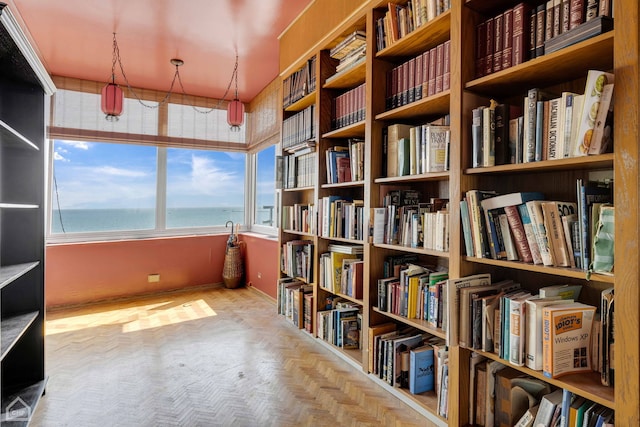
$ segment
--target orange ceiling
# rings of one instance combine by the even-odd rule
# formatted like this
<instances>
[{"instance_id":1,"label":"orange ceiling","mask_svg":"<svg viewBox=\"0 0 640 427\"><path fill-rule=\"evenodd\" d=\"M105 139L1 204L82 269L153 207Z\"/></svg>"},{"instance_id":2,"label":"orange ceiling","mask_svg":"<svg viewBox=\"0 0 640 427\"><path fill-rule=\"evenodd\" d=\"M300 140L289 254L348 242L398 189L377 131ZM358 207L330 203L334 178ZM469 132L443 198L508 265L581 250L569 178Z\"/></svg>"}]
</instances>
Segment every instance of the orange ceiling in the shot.
<instances>
[{"instance_id":1,"label":"orange ceiling","mask_svg":"<svg viewBox=\"0 0 640 427\"><path fill-rule=\"evenodd\" d=\"M250 101L272 80L278 75L278 36L289 24L312 0L54 0L8 0L9 7L21 17L49 74L106 82L111 76L113 32L116 32L121 58L127 78L132 86L167 91L176 68L169 62L172 57L185 61L179 72L187 94L221 98L229 84L233 70L236 52L239 56L238 79L239 98L244 102ZM116 83L125 84L121 73L116 71Z\"/></svg>"}]
</instances>

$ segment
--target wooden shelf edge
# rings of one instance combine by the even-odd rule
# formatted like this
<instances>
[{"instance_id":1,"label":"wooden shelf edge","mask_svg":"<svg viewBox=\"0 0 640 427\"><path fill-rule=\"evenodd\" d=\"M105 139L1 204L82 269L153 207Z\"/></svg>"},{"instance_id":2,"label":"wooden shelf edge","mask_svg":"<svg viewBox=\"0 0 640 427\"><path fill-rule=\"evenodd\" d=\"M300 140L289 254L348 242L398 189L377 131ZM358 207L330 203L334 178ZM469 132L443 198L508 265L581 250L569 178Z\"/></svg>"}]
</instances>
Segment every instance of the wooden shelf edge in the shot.
<instances>
[{"instance_id":1,"label":"wooden shelf edge","mask_svg":"<svg viewBox=\"0 0 640 427\"><path fill-rule=\"evenodd\" d=\"M303 109L315 103L316 99L316 91L314 90L300 99L296 101L284 108L284 111L291 112L301 111Z\"/></svg>"},{"instance_id":2,"label":"wooden shelf edge","mask_svg":"<svg viewBox=\"0 0 640 427\"><path fill-rule=\"evenodd\" d=\"M44 393L48 379L46 376L44 379L33 384L27 386L19 390L10 392L8 396L3 396L2 403L2 413L0 416L0 423L4 424L9 422L11 426L28 426L40 400ZM11 409L26 409L25 413L19 412L15 413L11 419L7 418L6 409L15 402L18 406ZM25 408L21 403L28 406ZM21 399L21 402L16 399Z\"/></svg>"},{"instance_id":3,"label":"wooden shelf edge","mask_svg":"<svg viewBox=\"0 0 640 427\"><path fill-rule=\"evenodd\" d=\"M428 333L439 338L446 339L446 332L439 328L435 328L426 321L418 319L411 319L388 312L383 311L376 307L373 307L373 311L395 320L397 320L407 325L412 326L418 329Z\"/></svg>"},{"instance_id":4,"label":"wooden shelf edge","mask_svg":"<svg viewBox=\"0 0 640 427\"><path fill-rule=\"evenodd\" d=\"M332 76L326 79L323 89L343 89L355 86L365 82L366 57L356 61L351 67L336 73Z\"/></svg>"},{"instance_id":5,"label":"wooden shelf edge","mask_svg":"<svg viewBox=\"0 0 640 427\"><path fill-rule=\"evenodd\" d=\"M364 137L365 131L365 121L360 121L355 123L335 129L326 133L322 135L322 138L337 138L360 137Z\"/></svg>"},{"instance_id":6,"label":"wooden shelf edge","mask_svg":"<svg viewBox=\"0 0 640 427\"><path fill-rule=\"evenodd\" d=\"M450 254L448 252L444 252L433 250L421 248L416 248L398 245L375 243L374 246L376 247L400 251L410 252L420 254L440 257L449 258Z\"/></svg>"},{"instance_id":7,"label":"wooden shelf edge","mask_svg":"<svg viewBox=\"0 0 640 427\"><path fill-rule=\"evenodd\" d=\"M283 228L282 232L288 234L293 234L301 236L315 237L316 236L314 233L310 232L303 232L294 230L284 229Z\"/></svg>"},{"instance_id":8,"label":"wooden shelf edge","mask_svg":"<svg viewBox=\"0 0 640 427\"><path fill-rule=\"evenodd\" d=\"M35 320L40 312L36 311L23 314L3 318L1 322L0 335L2 337L0 353L0 360L3 360Z\"/></svg>"},{"instance_id":9,"label":"wooden shelf edge","mask_svg":"<svg viewBox=\"0 0 640 427\"><path fill-rule=\"evenodd\" d=\"M282 189L283 191L288 192L306 191L315 189L315 187L298 187L294 188L290 188Z\"/></svg>"},{"instance_id":10,"label":"wooden shelf edge","mask_svg":"<svg viewBox=\"0 0 640 427\"><path fill-rule=\"evenodd\" d=\"M477 350L469 349L487 358L501 362L505 365L553 385L565 389L609 408L615 408L614 395L614 391L613 387L603 386L600 382L600 374L596 372L567 375L559 378L550 378L543 375L542 371L533 370L525 366L516 366L501 358L498 355Z\"/></svg>"},{"instance_id":11,"label":"wooden shelf edge","mask_svg":"<svg viewBox=\"0 0 640 427\"><path fill-rule=\"evenodd\" d=\"M591 274L589 278L587 278L588 271L572 268L537 265L516 261L497 260L488 258L480 258L465 256L464 258L466 261L478 263L522 270L533 272L586 280L608 283L614 284L616 277L602 274Z\"/></svg>"},{"instance_id":12,"label":"wooden shelf edge","mask_svg":"<svg viewBox=\"0 0 640 427\"><path fill-rule=\"evenodd\" d=\"M395 177L389 177L377 178L373 181L378 184L392 184L409 182L438 180L449 179L450 175L449 170L444 172L435 172L416 175L411 175Z\"/></svg>"},{"instance_id":13,"label":"wooden shelf edge","mask_svg":"<svg viewBox=\"0 0 640 427\"><path fill-rule=\"evenodd\" d=\"M608 153L599 155L567 158L565 159L549 160L516 164L498 165L498 166L478 168L470 168L463 170L466 175L484 174L489 174L509 172L528 173L538 170L542 171L555 170L576 169L576 167L589 168L613 168L614 153Z\"/></svg>"},{"instance_id":14,"label":"wooden shelf edge","mask_svg":"<svg viewBox=\"0 0 640 427\"><path fill-rule=\"evenodd\" d=\"M369 378L382 388L396 397L436 425L444 427L448 425L447 420L437 415L437 398L434 392L430 392L419 395L413 395L404 389L393 387L374 374L368 374Z\"/></svg>"},{"instance_id":15,"label":"wooden shelf edge","mask_svg":"<svg viewBox=\"0 0 640 427\"><path fill-rule=\"evenodd\" d=\"M324 340L319 338L315 338L315 341L325 348L329 350L358 370L363 371L362 354L363 354L362 349L352 350L348 350L342 349Z\"/></svg>"},{"instance_id":16,"label":"wooden shelf edge","mask_svg":"<svg viewBox=\"0 0 640 427\"><path fill-rule=\"evenodd\" d=\"M23 275L27 273L38 266L40 263L39 261L35 261L35 262L12 265L0 267L0 289L8 285Z\"/></svg>"},{"instance_id":17,"label":"wooden shelf edge","mask_svg":"<svg viewBox=\"0 0 640 427\"><path fill-rule=\"evenodd\" d=\"M322 184L321 187L325 189L334 188L356 187L364 186L365 182L362 180L358 181L353 181L340 183L332 184Z\"/></svg>"},{"instance_id":18,"label":"wooden shelf edge","mask_svg":"<svg viewBox=\"0 0 640 427\"><path fill-rule=\"evenodd\" d=\"M422 51L426 48L443 42L450 38L451 16L451 9L449 9L394 42L376 53L376 58L388 58L396 56L408 56ZM420 47L411 48L412 45ZM423 43L426 41L431 43Z\"/></svg>"},{"instance_id":19,"label":"wooden shelf edge","mask_svg":"<svg viewBox=\"0 0 640 427\"><path fill-rule=\"evenodd\" d=\"M375 120L389 120L400 119L414 116L422 113L437 114L441 113L445 111L449 111L450 95L450 89L448 89L433 95L393 109L385 111L376 115Z\"/></svg>"}]
</instances>

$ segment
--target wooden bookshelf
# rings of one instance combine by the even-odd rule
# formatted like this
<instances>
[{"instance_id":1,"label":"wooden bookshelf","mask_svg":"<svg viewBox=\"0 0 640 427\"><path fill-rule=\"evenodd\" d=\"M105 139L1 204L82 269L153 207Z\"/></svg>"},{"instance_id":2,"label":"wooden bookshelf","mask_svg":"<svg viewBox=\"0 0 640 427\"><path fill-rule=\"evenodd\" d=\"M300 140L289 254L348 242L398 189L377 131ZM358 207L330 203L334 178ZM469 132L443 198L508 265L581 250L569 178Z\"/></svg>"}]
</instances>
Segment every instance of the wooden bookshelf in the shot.
<instances>
[{"instance_id":1,"label":"wooden bookshelf","mask_svg":"<svg viewBox=\"0 0 640 427\"><path fill-rule=\"evenodd\" d=\"M401 246L362 242L366 264L363 306L363 336L368 326L391 320L408 326L414 321L376 309L376 282L381 276L385 256L398 253L415 253L448 267L450 277L457 278L488 271L500 278L516 275L526 289L534 290L545 284L569 282L583 284L590 294L598 293L602 288L614 286L617 300L616 315L624 320L616 323L616 349L615 370L618 374L614 387L602 387L597 374L574 375L552 379L544 377L541 372L516 367L522 372L615 410L617 425L640 425L640 344L640 258L637 253L640 234L640 148L640 65L640 3L630 0L616 0L615 30L480 78L475 77L475 25L517 4L518 0L464 0L452 2L451 9L378 52L376 48L376 22L388 9L388 1L372 0L353 7L353 13L331 20L340 24L325 29L325 37L306 41L302 33L286 35L287 40L308 45L307 56L320 55L353 29L353 22L366 22L367 52L365 63L338 75L331 70L312 102L318 107L319 153L341 138L364 137L367 143L364 181L355 183L322 184L312 189L296 190L296 195L313 195L313 200L342 191L363 199L366 209L381 206L385 189L395 187L424 189L450 198L449 252L445 253ZM575 180L604 172L613 175L616 212L615 235L616 266L614 275L592 274L579 270L465 256L460 219L460 199L469 189L495 189L500 193L540 189L548 199L568 200L575 192ZM615 75L614 112L614 153L601 155L471 169L471 110L480 105L487 105L490 98L518 101L532 87L577 91L582 88L589 69L611 70ZM393 123L422 123L450 113L451 142L450 172L386 178L382 167L383 129ZM386 73L399 63L447 40L451 40L450 89L389 111L385 110ZM437 396L414 396L389 386L371 374L372 379L423 414L435 425L459 426L469 424L469 370L471 350L453 345L449 350L449 419L437 416ZM366 119L361 123L337 130L330 129L330 100L336 93L362 83L366 85ZM446 335L416 322L412 326L436 336ZM332 239L314 237L319 249L325 249ZM319 177L325 174L322 155L318 157ZM509 365L494 354L481 353L485 357ZM291 71L296 65L286 64L280 68ZM335 0L325 0L329 11Z\"/></svg>"}]
</instances>

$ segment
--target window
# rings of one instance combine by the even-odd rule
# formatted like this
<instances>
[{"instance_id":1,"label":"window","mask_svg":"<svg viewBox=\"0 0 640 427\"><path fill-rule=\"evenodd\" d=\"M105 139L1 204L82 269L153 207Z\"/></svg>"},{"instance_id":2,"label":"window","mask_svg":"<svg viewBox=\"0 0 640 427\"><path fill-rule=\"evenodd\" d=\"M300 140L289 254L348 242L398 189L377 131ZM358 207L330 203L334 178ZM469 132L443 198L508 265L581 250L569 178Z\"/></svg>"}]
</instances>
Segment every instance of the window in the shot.
<instances>
[{"instance_id":1,"label":"window","mask_svg":"<svg viewBox=\"0 0 640 427\"><path fill-rule=\"evenodd\" d=\"M256 167L255 206L255 224L272 227L275 225L275 145L272 145L256 153Z\"/></svg>"},{"instance_id":2,"label":"window","mask_svg":"<svg viewBox=\"0 0 640 427\"><path fill-rule=\"evenodd\" d=\"M52 233L73 233L155 229L156 184L157 178L157 149L153 147L116 144L108 144L79 141L61 141L55 140L53 148L53 183L51 229Z\"/></svg>"},{"instance_id":3,"label":"window","mask_svg":"<svg viewBox=\"0 0 640 427\"><path fill-rule=\"evenodd\" d=\"M200 229L206 232L217 226L222 227L230 220L237 224L245 224L245 197L246 153L206 150L156 147L148 145L121 144L81 141L54 140L52 148L52 176L50 236L62 240L90 240L93 236L101 238L135 236L143 237L161 234L180 234L182 229L192 233Z\"/></svg>"},{"instance_id":4,"label":"window","mask_svg":"<svg viewBox=\"0 0 640 427\"><path fill-rule=\"evenodd\" d=\"M167 199L166 222L167 228L186 227L197 227L223 225L229 220L240 224L244 223L244 191L246 154L200 150L191 150L168 148L167 153Z\"/></svg>"}]
</instances>

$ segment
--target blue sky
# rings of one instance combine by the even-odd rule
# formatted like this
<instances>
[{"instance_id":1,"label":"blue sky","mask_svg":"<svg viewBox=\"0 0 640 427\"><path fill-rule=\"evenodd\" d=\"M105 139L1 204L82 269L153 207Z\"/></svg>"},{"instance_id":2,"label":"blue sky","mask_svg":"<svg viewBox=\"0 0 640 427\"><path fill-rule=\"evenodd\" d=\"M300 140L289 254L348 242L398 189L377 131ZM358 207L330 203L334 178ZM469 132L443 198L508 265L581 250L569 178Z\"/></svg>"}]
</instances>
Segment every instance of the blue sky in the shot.
<instances>
[{"instance_id":1,"label":"blue sky","mask_svg":"<svg viewBox=\"0 0 640 427\"><path fill-rule=\"evenodd\" d=\"M54 147L54 167L61 209L114 208L155 208L157 151L155 147L56 140ZM201 150L167 149L167 207L178 207L242 206L244 199L244 183L245 153L229 153ZM270 158L261 155L262 165L269 163L271 167L260 167L271 171L271 177L268 182L260 182L260 186L270 187L273 193L273 153ZM54 209L57 208L54 195Z\"/></svg>"}]
</instances>

